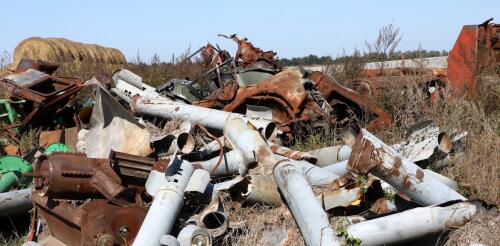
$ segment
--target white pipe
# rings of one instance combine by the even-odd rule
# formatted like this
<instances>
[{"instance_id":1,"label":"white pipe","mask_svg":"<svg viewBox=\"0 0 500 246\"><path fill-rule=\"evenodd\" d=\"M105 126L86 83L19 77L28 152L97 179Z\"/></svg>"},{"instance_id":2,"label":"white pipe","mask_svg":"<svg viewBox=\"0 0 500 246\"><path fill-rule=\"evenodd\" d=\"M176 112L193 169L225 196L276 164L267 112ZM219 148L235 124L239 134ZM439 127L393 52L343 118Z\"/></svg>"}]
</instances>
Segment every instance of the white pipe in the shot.
<instances>
[{"instance_id":1,"label":"white pipe","mask_svg":"<svg viewBox=\"0 0 500 246\"><path fill-rule=\"evenodd\" d=\"M321 246L334 245L340 245L337 241L334 233L329 223L328 216L317 200L309 184L303 175L297 169L294 165L284 159L276 165L273 171L273 175L278 187L286 201L289 208L297 223L306 244L310 246L323 245Z\"/></svg>"},{"instance_id":2,"label":"white pipe","mask_svg":"<svg viewBox=\"0 0 500 246\"><path fill-rule=\"evenodd\" d=\"M467 200L457 192L429 175L425 175L422 169L410 161L402 157L392 148L384 143L363 128L359 135L350 158L348 162L347 169L359 174L365 174L369 172L388 183L400 191L407 195L416 202L425 205L435 205L454 200Z\"/></svg>"},{"instance_id":3,"label":"white pipe","mask_svg":"<svg viewBox=\"0 0 500 246\"><path fill-rule=\"evenodd\" d=\"M458 186L457 182L445 176L435 172L429 169L425 169L423 170L425 174L426 175L430 176L444 184L454 190L458 190Z\"/></svg>"},{"instance_id":4,"label":"white pipe","mask_svg":"<svg viewBox=\"0 0 500 246\"><path fill-rule=\"evenodd\" d=\"M294 160L289 160L285 157L280 155L274 154L275 159L282 161L283 160L288 160L288 163L296 168L299 173L303 174L306 179L310 185L319 186L324 186L331 183L331 182L340 177L333 172L323 170L326 168L321 168L310 163L306 161ZM345 165L344 168L345 170Z\"/></svg>"},{"instance_id":5,"label":"white pipe","mask_svg":"<svg viewBox=\"0 0 500 246\"><path fill-rule=\"evenodd\" d=\"M153 87L147 84L143 83L142 79L143 78L138 75L129 71L129 70L125 69L121 69L115 72L114 71L112 78L115 82L115 87L122 91L127 88L129 89L132 87L134 87L149 94L151 96L156 96L160 95L157 91L156 93L156 88Z\"/></svg>"},{"instance_id":6,"label":"white pipe","mask_svg":"<svg viewBox=\"0 0 500 246\"><path fill-rule=\"evenodd\" d=\"M282 155L291 159L296 160L304 160L317 165L318 160L317 160L316 156L313 155L307 152L297 151L291 149L280 145L270 141L266 142L268 143L272 151L276 154Z\"/></svg>"},{"instance_id":7,"label":"white pipe","mask_svg":"<svg viewBox=\"0 0 500 246\"><path fill-rule=\"evenodd\" d=\"M272 121L254 118L250 118L238 113L234 113L208 108L201 107L193 105L183 104L162 97L156 98L139 97L134 98L131 103L131 108L135 111L139 113L151 115L165 118L187 120L193 123L200 123L207 127L215 129L223 130L229 118L241 118L246 122L250 122L259 129L266 138L272 138L277 134L276 126Z\"/></svg>"},{"instance_id":8,"label":"white pipe","mask_svg":"<svg viewBox=\"0 0 500 246\"><path fill-rule=\"evenodd\" d=\"M212 202L205 209L200 215L199 220L199 224L210 234L212 238L216 238L224 235L227 231L229 223L227 215L224 211L222 202L219 197L219 191L214 191L212 198Z\"/></svg>"},{"instance_id":9,"label":"white pipe","mask_svg":"<svg viewBox=\"0 0 500 246\"><path fill-rule=\"evenodd\" d=\"M227 147L227 144L224 136L222 136L218 138L218 142L217 140L214 140L206 144L205 144L198 149L198 151L206 152L207 153L211 153L217 151L221 150L220 149L219 140L221 144L222 142L223 147Z\"/></svg>"},{"instance_id":10,"label":"white pipe","mask_svg":"<svg viewBox=\"0 0 500 246\"><path fill-rule=\"evenodd\" d=\"M32 188L27 188L25 189L6 192L0 194L0 218L3 217L17 214L21 212L24 212L28 210L32 207L32 201L31 197L32 193Z\"/></svg>"},{"instance_id":11,"label":"white pipe","mask_svg":"<svg viewBox=\"0 0 500 246\"><path fill-rule=\"evenodd\" d=\"M236 149L224 153L222 160L217 169L216 166L220 158L219 155L213 158L205 161L193 162L193 167L203 169L209 172L214 172L210 175L219 177L232 175L238 173L240 166L247 166L253 163L256 163L254 159L245 158L240 150Z\"/></svg>"},{"instance_id":12,"label":"white pipe","mask_svg":"<svg viewBox=\"0 0 500 246\"><path fill-rule=\"evenodd\" d=\"M158 175L149 176L152 178L163 178L167 180L166 185L160 187L154 198L147 214L134 241L134 246L151 245L160 245L160 238L164 235L169 234L171 230L176 218L182 207L185 189L194 170L193 166L187 162L178 163L179 160L174 158L167 170L167 176L162 177Z\"/></svg>"},{"instance_id":13,"label":"white pipe","mask_svg":"<svg viewBox=\"0 0 500 246\"><path fill-rule=\"evenodd\" d=\"M426 235L433 234L443 230L449 227L456 227L461 226L471 219L477 210L476 206L469 203L464 202L445 207L425 207L417 208L375 219L363 222L349 226L347 230L350 237L358 238L362 240L361 245L381 245L399 243Z\"/></svg>"},{"instance_id":14,"label":"white pipe","mask_svg":"<svg viewBox=\"0 0 500 246\"><path fill-rule=\"evenodd\" d=\"M341 145L337 146L331 146L317 149L306 152L313 156L317 159L317 163L314 163L317 165L321 167L327 166L332 164L333 163L337 163L346 160L348 160L351 153L351 148L347 145Z\"/></svg>"},{"instance_id":15,"label":"white pipe","mask_svg":"<svg viewBox=\"0 0 500 246\"><path fill-rule=\"evenodd\" d=\"M237 185L232 187L230 191L232 199L244 203L269 205L274 207L278 207L282 204L282 200L277 188L275 180L266 179L263 175L247 175L244 180Z\"/></svg>"},{"instance_id":16,"label":"white pipe","mask_svg":"<svg viewBox=\"0 0 500 246\"><path fill-rule=\"evenodd\" d=\"M253 159L258 162L264 165L271 165L275 163L272 152L267 143L257 131L250 128L245 122L242 118L237 117L235 118L231 117L226 120L226 125L224 128L224 135L227 139L229 143L233 146L233 149L239 149L243 155L245 159ZM241 175L245 175L248 170L248 165L240 165L239 172Z\"/></svg>"},{"instance_id":17,"label":"white pipe","mask_svg":"<svg viewBox=\"0 0 500 246\"><path fill-rule=\"evenodd\" d=\"M166 156L174 154L177 154L176 151L185 154L190 153L194 150L195 142L194 138L191 134L186 132L175 134L171 134L167 135L160 139L153 141L153 145L155 148L155 152L162 156Z\"/></svg>"},{"instance_id":18,"label":"white pipe","mask_svg":"<svg viewBox=\"0 0 500 246\"><path fill-rule=\"evenodd\" d=\"M202 228L196 225L197 224L190 223L183 227L183 228L179 233L177 237L180 246L189 246L193 245L200 246L210 246L211 244L211 240L210 236L208 232Z\"/></svg>"}]
</instances>

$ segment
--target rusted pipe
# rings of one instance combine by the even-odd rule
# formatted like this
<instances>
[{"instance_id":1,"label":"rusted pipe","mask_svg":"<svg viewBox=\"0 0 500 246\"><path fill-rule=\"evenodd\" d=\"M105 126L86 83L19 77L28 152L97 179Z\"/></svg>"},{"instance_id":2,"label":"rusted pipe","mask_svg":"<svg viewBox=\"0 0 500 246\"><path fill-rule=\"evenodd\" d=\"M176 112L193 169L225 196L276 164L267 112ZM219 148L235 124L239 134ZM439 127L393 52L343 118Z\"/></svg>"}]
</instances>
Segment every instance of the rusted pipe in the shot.
<instances>
[{"instance_id":1,"label":"rusted pipe","mask_svg":"<svg viewBox=\"0 0 500 246\"><path fill-rule=\"evenodd\" d=\"M268 141L268 143L272 151L276 154L282 155L291 159L296 160L304 160L314 164L317 164L318 160L316 156L308 152L296 151L280 145L270 141Z\"/></svg>"},{"instance_id":2,"label":"rusted pipe","mask_svg":"<svg viewBox=\"0 0 500 246\"><path fill-rule=\"evenodd\" d=\"M434 205L443 203L454 200L467 200L457 192L429 175L425 175L424 171L414 163L402 157L392 148L384 143L363 128L357 139L347 165L347 169L358 174L365 174L370 173L388 183L411 198L418 203L425 205Z\"/></svg>"},{"instance_id":3,"label":"rusted pipe","mask_svg":"<svg viewBox=\"0 0 500 246\"><path fill-rule=\"evenodd\" d=\"M277 163L273 171L273 175L277 185L283 196L287 202L288 207L294 217L306 244L310 246L323 245L340 245L336 238L332 229L329 223L328 216L317 200L309 184L305 178L295 166L285 159Z\"/></svg>"},{"instance_id":4,"label":"rusted pipe","mask_svg":"<svg viewBox=\"0 0 500 246\"><path fill-rule=\"evenodd\" d=\"M467 202L464 202L445 207L425 207L417 208L375 219L351 225L346 229L350 237L361 239L361 245L382 245L399 243L426 235L435 234L450 227L455 228L461 226L471 219L477 210L476 206Z\"/></svg>"}]
</instances>

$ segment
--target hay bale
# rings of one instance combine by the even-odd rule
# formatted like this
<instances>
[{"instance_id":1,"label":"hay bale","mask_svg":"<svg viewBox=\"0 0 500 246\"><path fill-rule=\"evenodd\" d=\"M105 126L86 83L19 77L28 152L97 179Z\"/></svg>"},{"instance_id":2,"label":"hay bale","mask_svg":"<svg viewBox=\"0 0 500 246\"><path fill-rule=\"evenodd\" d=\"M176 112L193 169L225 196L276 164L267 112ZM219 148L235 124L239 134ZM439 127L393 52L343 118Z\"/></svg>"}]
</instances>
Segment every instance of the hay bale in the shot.
<instances>
[{"instance_id":1,"label":"hay bale","mask_svg":"<svg viewBox=\"0 0 500 246\"><path fill-rule=\"evenodd\" d=\"M20 42L14 50L14 64L18 64L22 57L37 60L41 60L58 63L73 62L77 61L80 62L102 63L115 64L123 64L127 62L123 54L117 49L109 48L94 44L86 44L69 40L62 38L47 38L31 37Z\"/></svg>"}]
</instances>

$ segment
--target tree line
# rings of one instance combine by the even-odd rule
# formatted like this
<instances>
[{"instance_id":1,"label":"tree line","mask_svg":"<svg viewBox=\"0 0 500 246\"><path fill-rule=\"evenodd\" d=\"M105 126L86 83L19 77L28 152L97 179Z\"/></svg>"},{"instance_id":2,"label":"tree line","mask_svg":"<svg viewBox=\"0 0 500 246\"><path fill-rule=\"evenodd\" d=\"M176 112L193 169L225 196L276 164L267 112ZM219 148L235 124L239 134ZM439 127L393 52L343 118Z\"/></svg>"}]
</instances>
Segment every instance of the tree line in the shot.
<instances>
[{"instance_id":1,"label":"tree line","mask_svg":"<svg viewBox=\"0 0 500 246\"><path fill-rule=\"evenodd\" d=\"M344 55L333 58L330 56L324 56L310 55L302 57L286 58L279 58L277 63L283 66L289 66L312 65L319 65L340 63L348 59L352 59L353 57L360 58L365 62L372 62L392 60L405 59L427 58L430 57L444 56L448 55L448 51L444 50L440 51L433 50L417 49L419 50L401 51L395 51L389 54L380 53L376 52L371 52L362 54L361 55L359 51L355 51L352 55Z\"/></svg>"}]
</instances>

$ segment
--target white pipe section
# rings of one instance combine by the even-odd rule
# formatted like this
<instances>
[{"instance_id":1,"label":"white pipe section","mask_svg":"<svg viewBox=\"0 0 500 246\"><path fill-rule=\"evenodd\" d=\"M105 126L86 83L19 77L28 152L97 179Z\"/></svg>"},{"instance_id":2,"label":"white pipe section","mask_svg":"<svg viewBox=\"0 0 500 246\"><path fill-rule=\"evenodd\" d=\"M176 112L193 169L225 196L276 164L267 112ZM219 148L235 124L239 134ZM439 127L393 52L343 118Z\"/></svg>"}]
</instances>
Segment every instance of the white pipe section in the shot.
<instances>
[{"instance_id":1,"label":"white pipe section","mask_svg":"<svg viewBox=\"0 0 500 246\"><path fill-rule=\"evenodd\" d=\"M193 166L189 162L176 163L177 159L174 159L167 170L167 176L154 175L147 178L166 178L167 182L166 185L161 186L155 196L147 214L134 241L134 246L160 245L160 238L164 235L169 234L171 230L176 218L182 207L185 189L194 170Z\"/></svg>"},{"instance_id":2,"label":"white pipe section","mask_svg":"<svg viewBox=\"0 0 500 246\"><path fill-rule=\"evenodd\" d=\"M220 158L219 155L213 158L205 161L194 162L193 166L198 169L198 168L203 169L209 172L215 171L210 175L219 177L224 176L232 175L238 173L240 166L247 166L255 162L254 158L250 159L244 157L240 150L236 149L225 153L221 162L218 167L214 170L215 167Z\"/></svg>"},{"instance_id":3,"label":"white pipe section","mask_svg":"<svg viewBox=\"0 0 500 246\"><path fill-rule=\"evenodd\" d=\"M430 176L435 179L439 181L449 187L454 190L458 190L458 186L457 182L445 176L435 172L429 169L424 169L424 174Z\"/></svg>"},{"instance_id":4,"label":"white pipe section","mask_svg":"<svg viewBox=\"0 0 500 246\"><path fill-rule=\"evenodd\" d=\"M250 122L259 129L266 138L266 139L276 137L276 126L272 121L255 118L250 118L238 113L234 113L213 109L201 107L193 105L183 104L162 97L156 98L139 97L134 98L131 103L131 108L135 111L139 113L151 115L164 118L188 120L193 123L200 123L207 127L215 129L223 130L227 124L227 120L231 118L241 118L246 122Z\"/></svg>"},{"instance_id":5,"label":"white pipe section","mask_svg":"<svg viewBox=\"0 0 500 246\"><path fill-rule=\"evenodd\" d=\"M288 160L289 165L292 165L297 169L295 170L303 175L310 185L319 186L324 186L331 183L336 179L340 177L335 173L331 171L324 171L325 168L321 168L310 163L306 161L292 160L278 154L274 154L275 159L282 161L283 160ZM343 172L346 173L347 171ZM345 165L344 168L345 171Z\"/></svg>"},{"instance_id":6,"label":"white pipe section","mask_svg":"<svg viewBox=\"0 0 500 246\"><path fill-rule=\"evenodd\" d=\"M422 169L410 161L402 157L392 148L364 129L362 129L354 147L353 153L348 161L347 169L359 174L366 174L363 172L368 171L410 197L415 202L425 205L436 205L455 200L467 200L457 192L431 176L424 173Z\"/></svg>"},{"instance_id":7,"label":"white pipe section","mask_svg":"<svg viewBox=\"0 0 500 246\"><path fill-rule=\"evenodd\" d=\"M352 150L351 149L348 145L341 145L337 146L331 146L317 149L306 152L313 156L317 159L317 161L316 165L322 167L330 165L333 163L342 162L340 161L348 160Z\"/></svg>"},{"instance_id":8,"label":"white pipe section","mask_svg":"<svg viewBox=\"0 0 500 246\"><path fill-rule=\"evenodd\" d=\"M233 146L233 149L239 149L243 155L247 159L253 159L264 165L271 165L275 163L272 152L267 143L257 131L250 128L249 127L242 118L228 118L226 121L226 125L224 128L224 135L227 139L229 143ZM241 175L245 175L248 170L248 165L240 165L239 172Z\"/></svg>"},{"instance_id":9,"label":"white pipe section","mask_svg":"<svg viewBox=\"0 0 500 246\"><path fill-rule=\"evenodd\" d=\"M273 175L279 189L286 200L288 207L293 215L304 238L306 245L312 246L316 246L340 245L337 240L333 231L329 223L328 216L317 200L309 184L305 178L296 167L284 159L276 165L273 171Z\"/></svg>"},{"instance_id":10,"label":"white pipe section","mask_svg":"<svg viewBox=\"0 0 500 246\"><path fill-rule=\"evenodd\" d=\"M220 146L218 141L214 140L200 147L198 150L203 152L210 153L221 150L220 149ZM222 136L218 138L218 139L223 146L223 147L227 147L227 144L224 136Z\"/></svg>"},{"instance_id":11,"label":"white pipe section","mask_svg":"<svg viewBox=\"0 0 500 246\"><path fill-rule=\"evenodd\" d=\"M3 217L18 214L16 213L24 212L28 210L32 207L32 198L31 200L32 192L32 188L27 188L25 189L6 192L0 194L0 218Z\"/></svg>"},{"instance_id":12,"label":"white pipe section","mask_svg":"<svg viewBox=\"0 0 500 246\"><path fill-rule=\"evenodd\" d=\"M317 165L317 158L313 155L307 152L297 151L291 149L280 145L270 141L267 142L273 152L276 154L282 155L286 157L290 158L294 160L304 160Z\"/></svg>"},{"instance_id":13,"label":"white pipe section","mask_svg":"<svg viewBox=\"0 0 500 246\"><path fill-rule=\"evenodd\" d=\"M197 225L192 223L185 226L182 229L179 233L177 237L177 242L178 240L180 246L190 246L194 245L199 246L207 246L211 245L211 240L210 236L208 232Z\"/></svg>"},{"instance_id":14,"label":"white pipe section","mask_svg":"<svg viewBox=\"0 0 500 246\"><path fill-rule=\"evenodd\" d=\"M186 154L190 153L194 150L195 144L195 139L191 134L186 132L181 132L183 133L171 134L167 135L160 139L153 141L153 145L155 148L155 152L162 156L166 156L175 154L180 153Z\"/></svg>"},{"instance_id":15,"label":"white pipe section","mask_svg":"<svg viewBox=\"0 0 500 246\"><path fill-rule=\"evenodd\" d=\"M375 219L374 219L349 226L347 230L350 237L358 238L362 240L361 245L381 245L399 243L426 235L433 234L443 230L449 227L458 227L470 220L477 210L476 206L469 203L464 202L445 207L425 207L417 208Z\"/></svg>"}]
</instances>

